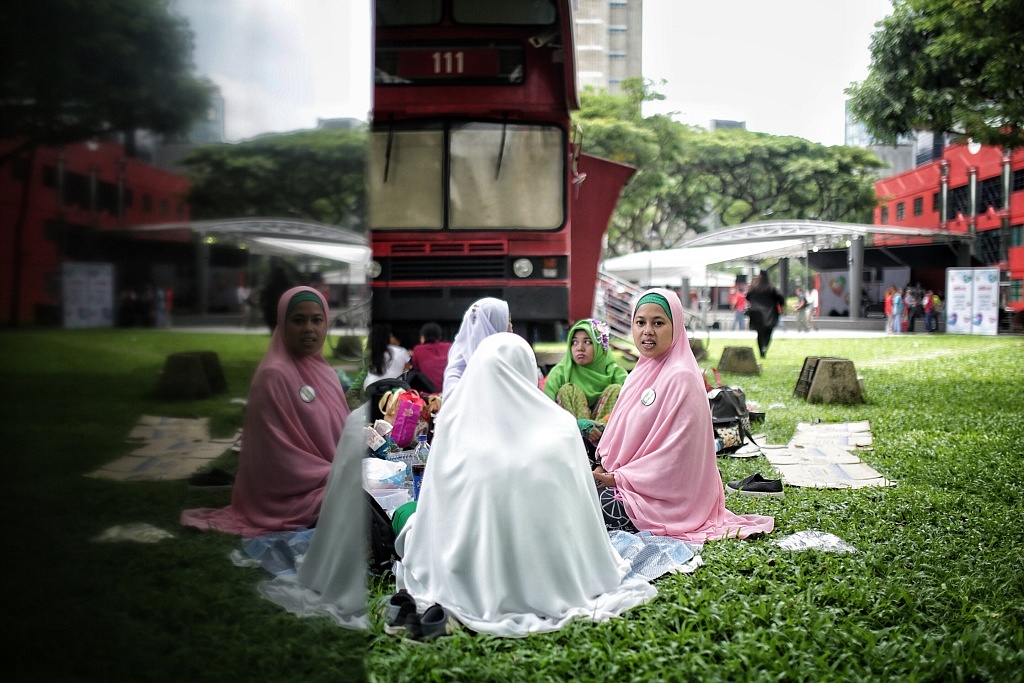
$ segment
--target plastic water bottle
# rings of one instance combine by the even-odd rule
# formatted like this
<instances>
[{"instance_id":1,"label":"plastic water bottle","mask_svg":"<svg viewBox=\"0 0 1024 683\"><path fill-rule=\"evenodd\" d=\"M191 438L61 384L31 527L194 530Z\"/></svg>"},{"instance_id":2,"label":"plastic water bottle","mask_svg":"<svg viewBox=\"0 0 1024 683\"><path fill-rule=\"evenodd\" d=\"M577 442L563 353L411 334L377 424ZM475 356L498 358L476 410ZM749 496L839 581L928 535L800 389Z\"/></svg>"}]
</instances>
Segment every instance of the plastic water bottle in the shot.
<instances>
[{"instance_id":1,"label":"plastic water bottle","mask_svg":"<svg viewBox=\"0 0 1024 683\"><path fill-rule=\"evenodd\" d=\"M413 452L415 456L420 463L426 463L429 457L430 447L427 441L427 434L421 434L417 436L417 441Z\"/></svg>"}]
</instances>

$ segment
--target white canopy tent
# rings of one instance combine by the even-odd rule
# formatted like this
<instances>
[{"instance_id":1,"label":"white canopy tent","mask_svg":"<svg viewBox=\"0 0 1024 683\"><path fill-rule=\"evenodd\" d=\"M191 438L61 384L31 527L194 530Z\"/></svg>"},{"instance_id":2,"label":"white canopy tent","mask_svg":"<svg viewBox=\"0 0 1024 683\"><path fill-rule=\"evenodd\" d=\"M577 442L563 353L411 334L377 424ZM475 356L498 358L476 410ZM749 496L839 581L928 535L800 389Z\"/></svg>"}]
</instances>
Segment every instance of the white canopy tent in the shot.
<instances>
[{"instance_id":1,"label":"white canopy tent","mask_svg":"<svg viewBox=\"0 0 1024 683\"><path fill-rule=\"evenodd\" d=\"M608 259L602 263L601 270L620 279L637 282L644 286L660 285L681 286L684 278L689 280L689 287L727 287L735 284L735 276L709 269L710 265L739 261L745 261L794 254L802 254L805 250L804 240L788 239L751 243L741 243L641 252Z\"/></svg>"}]
</instances>

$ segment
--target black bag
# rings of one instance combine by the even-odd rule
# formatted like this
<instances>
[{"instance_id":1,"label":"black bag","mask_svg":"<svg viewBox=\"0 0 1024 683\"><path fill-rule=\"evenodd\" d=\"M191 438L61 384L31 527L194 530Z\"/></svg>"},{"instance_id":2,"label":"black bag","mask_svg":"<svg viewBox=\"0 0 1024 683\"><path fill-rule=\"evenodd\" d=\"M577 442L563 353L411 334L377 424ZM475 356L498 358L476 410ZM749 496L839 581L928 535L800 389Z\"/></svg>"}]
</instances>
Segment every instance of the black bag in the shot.
<instances>
[{"instance_id":1,"label":"black bag","mask_svg":"<svg viewBox=\"0 0 1024 683\"><path fill-rule=\"evenodd\" d=\"M375 576L382 576L391 571L397 558L394 544L396 538L390 519L385 511L369 492L363 491L367 505L367 509L369 532L366 552L369 571Z\"/></svg>"},{"instance_id":2,"label":"black bag","mask_svg":"<svg viewBox=\"0 0 1024 683\"><path fill-rule=\"evenodd\" d=\"M745 394L741 388L722 385L716 369L715 375L718 386L709 389L708 396L712 418L714 437L722 440L722 446L716 452L720 455L733 453L744 445L748 439L753 443L750 430L750 418L746 403Z\"/></svg>"},{"instance_id":3,"label":"black bag","mask_svg":"<svg viewBox=\"0 0 1024 683\"><path fill-rule=\"evenodd\" d=\"M372 425L379 419L383 417L379 404L382 396L397 388L407 390L411 389L409 383L400 378L385 378L374 382L367 386L364 391L364 396L369 404L369 409L368 424Z\"/></svg>"}]
</instances>

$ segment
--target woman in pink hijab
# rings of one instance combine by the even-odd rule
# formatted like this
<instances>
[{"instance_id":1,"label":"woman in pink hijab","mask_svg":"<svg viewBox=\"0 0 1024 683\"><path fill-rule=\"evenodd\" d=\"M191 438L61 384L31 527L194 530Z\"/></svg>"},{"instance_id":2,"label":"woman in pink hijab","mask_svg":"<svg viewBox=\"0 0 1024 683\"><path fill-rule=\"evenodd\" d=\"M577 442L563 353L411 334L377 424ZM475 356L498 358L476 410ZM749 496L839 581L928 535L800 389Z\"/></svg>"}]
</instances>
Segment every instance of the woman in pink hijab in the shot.
<instances>
[{"instance_id":1,"label":"woman in pink hijab","mask_svg":"<svg viewBox=\"0 0 1024 683\"><path fill-rule=\"evenodd\" d=\"M251 537L270 532L313 527L317 521L327 480L349 409L337 374L323 357L322 349L330 324L328 304L320 293L310 287L297 287L284 292L278 304L278 324L272 335L269 348L254 375L245 412L238 474L234 484L231 506L221 509L196 509L183 511L181 521L183 525Z\"/></svg>"},{"instance_id":2,"label":"woman in pink hijab","mask_svg":"<svg viewBox=\"0 0 1024 683\"><path fill-rule=\"evenodd\" d=\"M664 289L649 289L634 302L632 318L633 339L641 357L624 384L597 451L602 464L594 470L608 524L697 543L729 537L741 538L774 530L773 517L734 514L725 508L723 483L717 466L710 410L702 374L690 347L684 324L684 311L676 294Z\"/></svg>"}]
</instances>

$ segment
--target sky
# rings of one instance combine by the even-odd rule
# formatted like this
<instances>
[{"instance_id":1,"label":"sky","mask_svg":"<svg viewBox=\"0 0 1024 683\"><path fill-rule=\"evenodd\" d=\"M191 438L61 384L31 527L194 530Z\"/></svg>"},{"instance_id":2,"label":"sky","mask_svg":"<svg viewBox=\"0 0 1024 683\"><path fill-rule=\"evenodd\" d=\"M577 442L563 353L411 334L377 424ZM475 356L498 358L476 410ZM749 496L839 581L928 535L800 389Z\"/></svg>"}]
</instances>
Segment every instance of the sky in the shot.
<instances>
[{"instance_id":1,"label":"sky","mask_svg":"<svg viewBox=\"0 0 1024 683\"><path fill-rule=\"evenodd\" d=\"M866 76L870 61L869 44L876 23L891 12L891 0L644 0L643 73L667 99L650 105L644 113L671 113L681 122L707 127L711 119L744 120L748 130L780 135L794 135L827 145L843 144L845 88ZM225 100L225 137L233 142L267 132L279 132L315 127L319 118L351 117L366 120L369 112L371 83L370 0L171 0L172 8L189 19L194 35L196 68L218 85Z\"/></svg>"}]
</instances>

